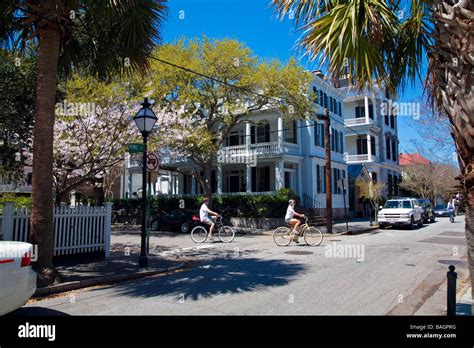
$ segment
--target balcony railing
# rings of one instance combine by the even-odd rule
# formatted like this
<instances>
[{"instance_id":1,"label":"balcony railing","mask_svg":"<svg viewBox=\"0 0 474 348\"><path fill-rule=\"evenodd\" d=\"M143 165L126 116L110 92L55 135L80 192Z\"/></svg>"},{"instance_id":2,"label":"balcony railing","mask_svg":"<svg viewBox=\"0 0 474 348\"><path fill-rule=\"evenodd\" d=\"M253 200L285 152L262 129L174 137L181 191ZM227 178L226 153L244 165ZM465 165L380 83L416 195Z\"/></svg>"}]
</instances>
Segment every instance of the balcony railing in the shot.
<instances>
[{"instance_id":1,"label":"balcony railing","mask_svg":"<svg viewBox=\"0 0 474 348\"><path fill-rule=\"evenodd\" d=\"M31 185L25 185L5 184L0 184L0 192L4 193L8 192L17 193L30 193L32 189Z\"/></svg>"},{"instance_id":2,"label":"balcony railing","mask_svg":"<svg viewBox=\"0 0 474 348\"><path fill-rule=\"evenodd\" d=\"M375 121L373 119L369 118L367 122L367 120L365 117L361 117L359 118L345 119L344 122L345 125L348 126L367 125L376 125Z\"/></svg>"},{"instance_id":3,"label":"balcony railing","mask_svg":"<svg viewBox=\"0 0 474 348\"><path fill-rule=\"evenodd\" d=\"M373 155L365 154L361 154L357 155L346 155L344 158L347 164L351 163L368 162L375 162L377 159L377 157Z\"/></svg>"}]
</instances>

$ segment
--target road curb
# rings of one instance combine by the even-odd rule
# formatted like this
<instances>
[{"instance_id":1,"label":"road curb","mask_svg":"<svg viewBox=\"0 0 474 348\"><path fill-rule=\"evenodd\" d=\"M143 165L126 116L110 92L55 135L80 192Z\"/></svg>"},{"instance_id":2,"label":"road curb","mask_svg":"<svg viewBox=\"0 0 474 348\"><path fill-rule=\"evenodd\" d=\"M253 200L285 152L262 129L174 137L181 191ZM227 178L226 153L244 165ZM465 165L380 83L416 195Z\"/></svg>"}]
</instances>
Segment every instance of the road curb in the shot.
<instances>
[{"instance_id":1,"label":"road curb","mask_svg":"<svg viewBox=\"0 0 474 348\"><path fill-rule=\"evenodd\" d=\"M164 269L160 269L138 272L127 274L123 274L87 279L79 281L74 281L56 285L40 288L37 289L31 298L40 297L44 297L50 295L93 286L103 285L146 277L169 272L181 269L184 267L184 263L179 263L178 265Z\"/></svg>"},{"instance_id":2,"label":"road curb","mask_svg":"<svg viewBox=\"0 0 474 348\"><path fill-rule=\"evenodd\" d=\"M329 234L327 233L323 233L323 236L327 237L345 235L356 235L370 232L374 230L380 229L379 225L363 229L352 230L334 233ZM253 232L243 231L236 231L236 235L272 235L273 231L274 230L270 230L268 231L257 231Z\"/></svg>"}]
</instances>

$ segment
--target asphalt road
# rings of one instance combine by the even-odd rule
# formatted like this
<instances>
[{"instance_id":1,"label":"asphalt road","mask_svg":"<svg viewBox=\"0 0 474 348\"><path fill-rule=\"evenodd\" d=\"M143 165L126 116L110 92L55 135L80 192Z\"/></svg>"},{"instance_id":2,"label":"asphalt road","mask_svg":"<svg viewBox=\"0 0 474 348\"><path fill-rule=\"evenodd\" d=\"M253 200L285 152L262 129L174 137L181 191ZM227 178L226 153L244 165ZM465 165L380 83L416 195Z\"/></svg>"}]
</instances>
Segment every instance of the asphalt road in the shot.
<instances>
[{"instance_id":1,"label":"asphalt road","mask_svg":"<svg viewBox=\"0 0 474 348\"><path fill-rule=\"evenodd\" d=\"M305 314L318 315L359 315L414 314L424 306L423 314L441 315L443 308L435 304L430 308L425 307L430 298L444 282L448 265L455 264L458 270L467 274L466 252L463 217L457 217L456 223L451 224L448 218L441 218L435 223L413 230L386 229L354 236L333 236L324 240L321 246L292 245L288 247L277 247L270 236L237 236L233 243L225 244L218 242L195 245L188 235L164 233L151 238L151 253L158 257L174 258L192 262L190 269L172 274L72 292L62 296L27 303L18 313L22 315L39 313L81 315L173 315L244 314L285 315ZM130 232L116 232L113 239L114 249L130 248L132 257L138 255L138 236Z\"/></svg>"}]
</instances>

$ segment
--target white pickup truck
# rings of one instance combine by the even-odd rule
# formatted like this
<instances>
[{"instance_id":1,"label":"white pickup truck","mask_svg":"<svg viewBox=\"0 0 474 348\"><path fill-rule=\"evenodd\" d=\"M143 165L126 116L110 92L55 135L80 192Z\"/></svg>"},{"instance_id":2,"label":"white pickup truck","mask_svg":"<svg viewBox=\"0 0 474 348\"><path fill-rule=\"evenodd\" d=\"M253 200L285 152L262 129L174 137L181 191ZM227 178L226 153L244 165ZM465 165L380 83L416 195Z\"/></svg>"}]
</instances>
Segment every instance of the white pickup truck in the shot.
<instances>
[{"instance_id":1,"label":"white pickup truck","mask_svg":"<svg viewBox=\"0 0 474 348\"><path fill-rule=\"evenodd\" d=\"M419 201L415 198L398 198L388 200L378 213L378 222L380 227L385 227L389 225L396 226L402 225L407 226L413 230L416 223L420 228L423 224L423 211Z\"/></svg>"}]
</instances>

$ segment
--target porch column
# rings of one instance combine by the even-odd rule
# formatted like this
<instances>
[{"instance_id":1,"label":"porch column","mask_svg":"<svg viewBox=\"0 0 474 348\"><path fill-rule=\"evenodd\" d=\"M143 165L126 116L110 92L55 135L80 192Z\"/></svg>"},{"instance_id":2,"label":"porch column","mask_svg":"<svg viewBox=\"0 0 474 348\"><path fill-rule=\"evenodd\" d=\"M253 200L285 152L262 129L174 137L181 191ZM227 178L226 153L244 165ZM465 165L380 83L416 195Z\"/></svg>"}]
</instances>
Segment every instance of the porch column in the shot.
<instances>
[{"instance_id":1,"label":"porch column","mask_svg":"<svg viewBox=\"0 0 474 348\"><path fill-rule=\"evenodd\" d=\"M245 125L245 140L244 142L248 151L249 147L250 149L251 141L251 125L248 121Z\"/></svg>"},{"instance_id":2,"label":"porch column","mask_svg":"<svg viewBox=\"0 0 474 348\"><path fill-rule=\"evenodd\" d=\"M372 154L371 149L371 141L370 134L367 134L367 149L368 159L370 162Z\"/></svg>"},{"instance_id":3,"label":"porch column","mask_svg":"<svg viewBox=\"0 0 474 348\"><path fill-rule=\"evenodd\" d=\"M192 175L191 184L191 193L194 195L196 195L197 191L196 193L196 179L194 175Z\"/></svg>"},{"instance_id":4,"label":"porch column","mask_svg":"<svg viewBox=\"0 0 474 348\"><path fill-rule=\"evenodd\" d=\"M219 164L218 163L217 170L217 177L216 175L217 183L217 194L222 194L222 166Z\"/></svg>"},{"instance_id":5,"label":"porch column","mask_svg":"<svg viewBox=\"0 0 474 348\"><path fill-rule=\"evenodd\" d=\"M283 121L283 117L280 115L278 118L278 126L277 130L278 142L278 146L279 152L283 152L283 142L284 136L283 131L284 125Z\"/></svg>"},{"instance_id":6,"label":"porch column","mask_svg":"<svg viewBox=\"0 0 474 348\"><path fill-rule=\"evenodd\" d=\"M171 172L169 172L168 177L168 194L173 194L173 178Z\"/></svg>"},{"instance_id":7,"label":"porch column","mask_svg":"<svg viewBox=\"0 0 474 348\"><path fill-rule=\"evenodd\" d=\"M277 163L275 163L275 186L276 190L282 189L284 186L284 170L283 159L279 159Z\"/></svg>"},{"instance_id":8,"label":"porch column","mask_svg":"<svg viewBox=\"0 0 474 348\"><path fill-rule=\"evenodd\" d=\"M160 174L157 179L157 184L156 184L158 188L157 189L157 190L161 195L162 191L162 177Z\"/></svg>"},{"instance_id":9,"label":"porch column","mask_svg":"<svg viewBox=\"0 0 474 348\"><path fill-rule=\"evenodd\" d=\"M364 98L365 106L364 104L365 108L365 115L366 123L369 123L369 100L368 96L365 96Z\"/></svg>"},{"instance_id":10,"label":"porch column","mask_svg":"<svg viewBox=\"0 0 474 348\"><path fill-rule=\"evenodd\" d=\"M252 192L252 168L249 162L248 164L247 162L246 167L246 192L248 193Z\"/></svg>"},{"instance_id":11,"label":"porch column","mask_svg":"<svg viewBox=\"0 0 474 348\"><path fill-rule=\"evenodd\" d=\"M302 171L301 164L300 162L297 166L297 179L298 183L297 184L298 196L302 197L302 192L303 194L302 187Z\"/></svg>"}]
</instances>

